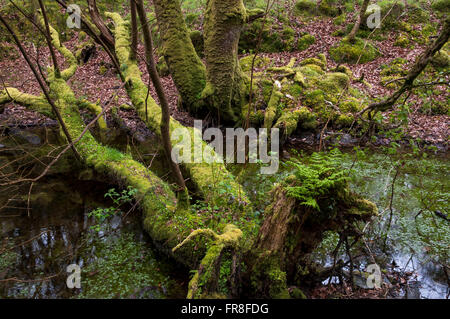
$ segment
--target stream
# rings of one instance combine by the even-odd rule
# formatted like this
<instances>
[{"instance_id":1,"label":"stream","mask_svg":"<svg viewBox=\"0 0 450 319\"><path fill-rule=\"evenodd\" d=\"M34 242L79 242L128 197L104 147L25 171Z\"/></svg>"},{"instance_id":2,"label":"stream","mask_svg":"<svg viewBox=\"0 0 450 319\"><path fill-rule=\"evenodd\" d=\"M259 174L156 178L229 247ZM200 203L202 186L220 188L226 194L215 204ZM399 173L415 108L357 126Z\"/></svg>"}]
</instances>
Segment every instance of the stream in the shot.
<instances>
[{"instance_id":1,"label":"stream","mask_svg":"<svg viewBox=\"0 0 450 319\"><path fill-rule=\"evenodd\" d=\"M157 251L141 227L140 212L128 204L121 207L121 213L108 218L100 225L90 214L93 210L111 207L114 203L104 195L115 186L96 181L89 170L73 171L73 159L67 154L45 176L33 184L0 186L0 298L186 298L189 271L181 268ZM354 153L342 153L342 167L350 170L351 187L378 205L380 217L370 224L365 238L377 263L394 271L411 273L398 298L446 298L449 292L448 279L443 269L449 265L450 237L450 223L436 215L435 210L447 214L450 190L448 158L435 156L419 159L408 158L405 165L399 169L394 186L394 197L391 204L392 182L396 172L394 162L402 159L398 156L367 152L355 158ZM57 153L58 138L48 130L16 129L0 137L0 166L2 175L25 176L42 172L43 164L30 165L29 161L46 152L47 162ZM289 166L284 165L276 175L262 176L258 167L231 167L243 186L256 206L255 217L261 216L269 198L268 193L273 184L289 173ZM147 163L153 163L160 176L165 173L154 142L143 139L136 149L139 156ZM336 234L328 234L315 253L315 259L326 264L332 263L330 252L336 244ZM66 267L76 263L81 269L81 288L68 289L66 282L68 275ZM294 157L307 164L310 155L301 152ZM357 266L362 270L370 262L363 259ZM127 150L128 141L121 141L122 149ZM387 232L390 215L392 224Z\"/></svg>"}]
</instances>

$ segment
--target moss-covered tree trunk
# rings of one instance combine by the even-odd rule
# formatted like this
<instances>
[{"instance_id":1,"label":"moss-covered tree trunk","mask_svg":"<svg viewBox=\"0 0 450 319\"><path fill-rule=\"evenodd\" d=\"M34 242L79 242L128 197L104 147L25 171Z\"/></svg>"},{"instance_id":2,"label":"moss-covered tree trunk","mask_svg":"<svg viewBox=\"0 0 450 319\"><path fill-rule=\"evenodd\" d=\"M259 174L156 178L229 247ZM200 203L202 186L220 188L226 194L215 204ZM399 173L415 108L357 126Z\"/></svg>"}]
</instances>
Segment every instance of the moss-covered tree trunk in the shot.
<instances>
[{"instance_id":1,"label":"moss-covered tree trunk","mask_svg":"<svg viewBox=\"0 0 450 319\"><path fill-rule=\"evenodd\" d=\"M153 0L162 40L163 55L181 98L181 105L192 114L197 115L203 115L207 110L206 106L201 98L201 94L206 84L206 70L204 65L197 54L191 40L189 31L185 23L179 0Z\"/></svg>"},{"instance_id":2,"label":"moss-covered tree trunk","mask_svg":"<svg viewBox=\"0 0 450 319\"><path fill-rule=\"evenodd\" d=\"M239 65L238 56L238 45L241 31L247 20L247 12L242 0L208 0L205 14L204 29L204 40L205 56L207 72L207 85L202 95L214 109L219 117L225 121L237 122L240 117L242 107L245 103L246 93L246 87L244 81L244 77Z\"/></svg>"}]
</instances>

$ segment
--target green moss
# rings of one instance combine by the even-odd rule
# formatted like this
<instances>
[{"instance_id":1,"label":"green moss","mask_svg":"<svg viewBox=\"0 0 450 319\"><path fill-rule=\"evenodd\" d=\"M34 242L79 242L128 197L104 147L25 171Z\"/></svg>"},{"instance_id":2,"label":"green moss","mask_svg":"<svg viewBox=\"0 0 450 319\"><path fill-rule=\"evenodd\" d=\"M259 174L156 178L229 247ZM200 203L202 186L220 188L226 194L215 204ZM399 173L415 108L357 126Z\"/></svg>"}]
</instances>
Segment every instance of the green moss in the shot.
<instances>
[{"instance_id":1,"label":"green moss","mask_svg":"<svg viewBox=\"0 0 450 319\"><path fill-rule=\"evenodd\" d=\"M333 19L333 22L334 24L339 26L344 24L346 22L346 18L345 14L343 14Z\"/></svg>"},{"instance_id":2,"label":"green moss","mask_svg":"<svg viewBox=\"0 0 450 319\"><path fill-rule=\"evenodd\" d=\"M408 37L404 35L399 35L394 43L394 46L397 46L405 48L408 47L410 42L409 41Z\"/></svg>"},{"instance_id":3,"label":"green moss","mask_svg":"<svg viewBox=\"0 0 450 319\"><path fill-rule=\"evenodd\" d=\"M397 58L393 60L387 65L381 65L382 71L380 72L381 80L381 85L387 85L388 88L396 88L401 82L395 82L391 81L404 76L409 72L405 66L407 62L404 58Z\"/></svg>"},{"instance_id":4,"label":"green moss","mask_svg":"<svg viewBox=\"0 0 450 319\"><path fill-rule=\"evenodd\" d=\"M178 0L168 0L166 1L159 1L154 3L155 12L158 19L159 32L162 39L162 53L164 57L178 91L181 97L181 105L193 114L197 114L206 111L206 106L200 99L201 93L206 84L206 68L197 53L191 40L190 33L184 20L183 13L181 12ZM115 34L125 43L129 42L129 33L126 26L120 16L116 14L106 14L116 22L116 29ZM124 61L129 60L125 55L118 59Z\"/></svg>"},{"instance_id":5,"label":"green moss","mask_svg":"<svg viewBox=\"0 0 450 319\"><path fill-rule=\"evenodd\" d=\"M300 118L300 115L303 114L300 110L292 109L285 109L287 110L283 110L281 115L274 126L274 128L279 128L282 134L282 137L286 138L287 137L291 135L297 128L298 123Z\"/></svg>"},{"instance_id":6,"label":"green moss","mask_svg":"<svg viewBox=\"0 0 450 319\"><path fill-rule=\"evenodd\" d=\"M302 51L306 50L309 46L315 43L315 37L309 34L304 35L298 39L297 46L297 50Z\"/></svg>"},{"instance_id":7,"label":"green moss","mask_svg":"<svg viewBox=\"0 0 450 319\"><path fill-rule=\"evenodd\" d=\"M319 15L317 14L334 17L338 15L339 13L336 0L322 0L318 6L316 1L310 0L301 0L296 2L295 7L294 13L298 15Z\"/></svg>"},{"instance_id":8,"label":"green moss","mask_svg":"<svg viewBox=\"0 0 450 319\"><path fill-rule=\"evenodd\" d=\"M196 30L194 30L190 32L190 38L197 54L202 58L204 55L204 44L203 35L200 31Z\"/></svg>"},{"instance_id":9,"label":"green moss","mask_svg":"<svg viewBox=\"0 0 450 319\"><path fill-rule=\"evenodd\" d=\"M309 0L300 0L296 2L295 7L295 11L294 11L297 15L312 14L316 14L317 12L317 4L315 1Z\"/></svg>"},{"instance_id":10,"label":"green moss","mask_svg":"<svg viewBox=\"0 0 450 319\"><path fill-rule=\"evenodd\" d=\"M272 93L265 112L264 125L265 128L270 129L272 126L277 116L277 110L281 100L283 98L283 94L279 91L279 88L275 85L273 85Z\"/></svg>"},{"instance_id":11,"label":"green moss","mask_svg":"<svg viewBox=\"0 0 450 319\"><path fill-rule=\"evenodd\" d=\"M243 215L251 210L250 202L242 190L240 185L234 180L234 176L226 169L224 163L192 163L184 163L182 165L199 195L215 205L223 205L229 208L221 213L228 214L230 210L238 211ZM146 117L145 101L147 96L147 86L142 82L139 69L135 61L129 61L129 34L124 25L124 21L116 14L108 14L116 23L116 28L115 32L116 40L116 51L119 58L119 63L127 65L123 72L125 79L130 84L126 86L127 92L139 116L153 132L160 136L161 109L151 97L148 98L147 111L148 117ZM192 141L194 138L194 129L185 127L176 120L171 119L170 124L170 131L172 132L176 129L186 129ZM254 230L255 224L252 222L242 224L242 229L247 235ZM226 196L219 192L217 188L219 183L228 185ZM207 86L203 93L214 94L214 88L211 86ZM157 231L152 228L149 229L152 236ZM232 216L223 216L225 221ZM202 147L208 147L206 143L202 142ZM211 225L207 224L215 229L218 225ZM178 141L172 141L173 145ZM191 143L192 147L195 143Z\"/></svg>"},{"instance_id":12,"label":"green moss","mask_svg":"<svg viewBox=\"0 0 450 319\"><path fill-rule=\"evenodd\" d=\"M340 65L334 69L334 72L340 72L346 74L350 79L353 78L353 73L350 68L344 65Z\"/></svg>"},{"instance_id":13,"label":"green moss","mask_svg":"<svg viewBox=\"0 0 450 319\"><path fill-rule=\"evenodd\" d=\"M248 56L241 58L239 62L241 68L243 72L250 72L251 70L252 64L254 57L254 55L248 55ZM255 60L254 63L254 67L257 68L261 68L267 66L271 61L269 58L258 55Z\"/></svg>"},{"instance_id":14,"label":"green moss","mask_svg":"<svg viewBox=\"0 0 450 319\"><path fill-rule=\"evenodd\" d=\"M28 94L21 92L15 88L4 88L0 93L0 105L13 101L18 104L25 106L30 109L38 112L41 114L51 118L55 118L51 107L48 103L44 96L36 96Z\"/></svg>"},{"instance_id":15,"label":"green moss","mask_svg":"<svg viewBox=\"0 0 450 319\"><path fill-rule=\"evenodd\" d=\"M409 23L402 21L399 24L399 28L401 31L408 32L408 33L412 31L413 30L412 26Z\"/></svg>"},{"instance_id":16,"label":"green moss","mask_svg":"<svg viewBox=\"0 0 450 319\"><path fill-rule=\"evenodd\" d=\"M303 128L307 130L310 130L315 129L318 123L317 122L316 115L309 110L309 109L305 107L301 107L298 111L299 115L298 121L298 125Z\"/></svg>"},{"instance_id":17,"label":"green moss","mask_svg":"<svg viewBox=\"0 0 450 319\"><path fill-rule=\"evenodd\" d=\"M80 31L78 34L78 40L80 41L84 41L86 39L87 35L84 31Z\"/></svg>"},{"instance_id":18,"label":"green moss","mask_svg":"<svg viewBox=\"0 0 450 319\"><path fill-rule=\"evenodd\" d=\"M381 30L389 30L397 28L398 24L401 20L401 18L405 11L405 7L403 1L389 0L377 1L377 5L381 8L381 18L385 17L381 25ZM361 28L368 29L367 24L368 18L373 12L374 10L368 9L365 14Z\"/></svg>"},{"instance_id":19,"label":"green moss","mask_svg":"<svg viewBox=\"0 0 450 319\"><path fill-rule=\"evenodd\" d=\"M377 58L380 54L378 50L371 44L362 40L363 39L357 38L352 44L348 39L344 38L338 45L331 47L329 51L331 58L335 61L341 63L366 63L371 61Z\"/></svg>"},{"instance_id":20,"label":"green moss","mask_svg":"<svg viewBox=\"0 0 450 319\"><path fill-rule=\"evenodd\" d=\"M431 60L432 65L438 68L444 68L450 65L450 55L444 50L440 50L435 54Z\"/></svg>"},{"instance_id":21,"label":"green moss","mask_svg":"<svg viewBox=\"0 0 450 319\"><path fill-rule=\"evenodd\" d=\"M107 71L107 68L103 65L102 64L99 68L98 74L99 73L100 75L104 75Z\"/></svg>"},{"instance_id":22,"label":"green moss","mask_svg":"<svg viewBox=\"0 0 450 319\"><path fill-rule=\"evenodd\" d=\"M274 18L268 17L263 28L263 23L262 19L258 20L246 25L241 33L239 41L239 52L244 53L252 53L255 48L255 43L257 43L261 33L261 39L260 52L280 52L297 50L297 33L294 28L295 25L290 25L290 21L281 25L275 22Z\"/></svg>"},{"instance_id":23,"label":"green moss","mask_svg":"<svg viewBox=\"0 0 450 319\"><path fill-rule=\"evenodd\" d=\"M335 0L322 0L318 8L319 12L320 13L326 16L336 17L339 13L339 10L337 6L337 1Z\"/></svg>"},{"instance_id":24,"label":"green moss","mask_svg":"<svg viewBox=\"0 0 450 319\"><path fill-rule=\"evenodd\" d=\"M326 70L326 63L323 62L323 60L316 58L308 58L303 60L298 64L301 66L310 65L314 65L319 66L322 70Z\"/></svg>"},{"instance_id":25,"label":"green moss","mask_svg":"<svg viewBox=\"0 0 450 319\"><path fill-rule=\"evenodd\" d=\"M450 2L447 0L434 0L432 4L432 8L436 13L440 14L444 14L450 12Z\"/></svg>"}]
</instances>

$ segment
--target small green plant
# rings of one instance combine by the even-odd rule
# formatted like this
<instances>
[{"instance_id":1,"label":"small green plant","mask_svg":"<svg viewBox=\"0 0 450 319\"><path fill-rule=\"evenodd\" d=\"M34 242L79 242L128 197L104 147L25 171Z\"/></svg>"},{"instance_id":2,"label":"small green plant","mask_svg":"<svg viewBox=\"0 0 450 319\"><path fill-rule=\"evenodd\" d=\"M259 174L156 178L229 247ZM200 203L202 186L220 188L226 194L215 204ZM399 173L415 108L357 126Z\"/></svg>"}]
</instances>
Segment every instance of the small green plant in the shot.
<instances>
[{"instance_id":1,"label":"small green plant","mask_svg":"<svg viewBox=\"0 0 450 319\"><path fill-rule=\"evenodd\" d=\"M107 208L97 208L88 214L89 217L94 217L97 223L90 228L98 232L101 230L101 225L108 219L113 216L121 213L120 207L125 204L133 201L133 199L138 190L128 185L128 188L119 193L113 188L108 190L108 192L103 196L106 198L110 198L113 202L115 206Z\"/></svg>"}]
</instances>

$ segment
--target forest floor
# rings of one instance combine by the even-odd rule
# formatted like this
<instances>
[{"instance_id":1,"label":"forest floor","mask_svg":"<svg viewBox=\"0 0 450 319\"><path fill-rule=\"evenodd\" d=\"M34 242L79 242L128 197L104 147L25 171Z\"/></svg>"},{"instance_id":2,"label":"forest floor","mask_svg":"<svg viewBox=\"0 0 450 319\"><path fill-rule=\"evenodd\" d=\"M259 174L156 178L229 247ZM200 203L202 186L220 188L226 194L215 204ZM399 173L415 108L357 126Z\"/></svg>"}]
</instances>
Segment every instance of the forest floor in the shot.
<instances>
[{"instance_id":1,"label":"forest floor","mask_svg":"<svg viewBox=\"0 0 450 319\"><path fill-rule=\"evenodd\" d=\"M113 100L114 105L131 104L124 89L119 89L121 82L114 71L107 55L103 50L98 47L95 54L86 64L80 66L75 75L70 81L71 86L76 94L93 102L105 103L113 95L118 95ZM417 45L413 50L394 46L396 31L391 31L384 41L375 41L377 48L381 51L382 55L373 61L362 64L346 64L352 71L356 80L364 74L364 80L370 85L365 85L354 80L352 85L363 91L372 98L385 96L393 92L380 84L380 66L400 57L406 59L410 65L420 53L424 50L424 46ZM286 65L292 57L298 61L323 53L327 56L328 66L330 70L337 65L329 56L328 49L342 38L330 35L340 27L333 24L332 18L320 18L306 23L298 22L298 29L314 36L318 40L307 49L300 52L261 53L261 55L269 58L274 66ZM429 115L418 112L423 100L413 95L409 98L412 105L407 128L407 135L413 138L419 138L428 145L437 145L442 150L446 150L448 146L450 119L449 115ZM27 93L40 94L40 89L22 56L17 53L14 58L0 60L0 76L2 85L13 86ZM36 125L50 122L37 114L26 110L22 107L10 104L0 116L0 123L25 126ZM170 103L171 115L185 125L192 126L194 119L186 112L177 107L178 97L177 90L170 75L162 78L163 84ZM145 135L146 127L140 121L134 111L120 109L119 113L131 131L138 131ZM28 47L29 54L37 60L44 69L49 64L49 52L44 48L37 50L33 47ZM64 44L74 51L78 43L78 38L76 34ZM140 65L144 82L148 83L148 75L145 71L145 62L140 58ZM157 97L154 89L151 84L151 95L157 102ZM140 45L138 57L144 57L143 48ZM111 122L111 116L107 114L107 121ZM107 72L100 72L101 67Z\"/></svg>"}]
</instances>

